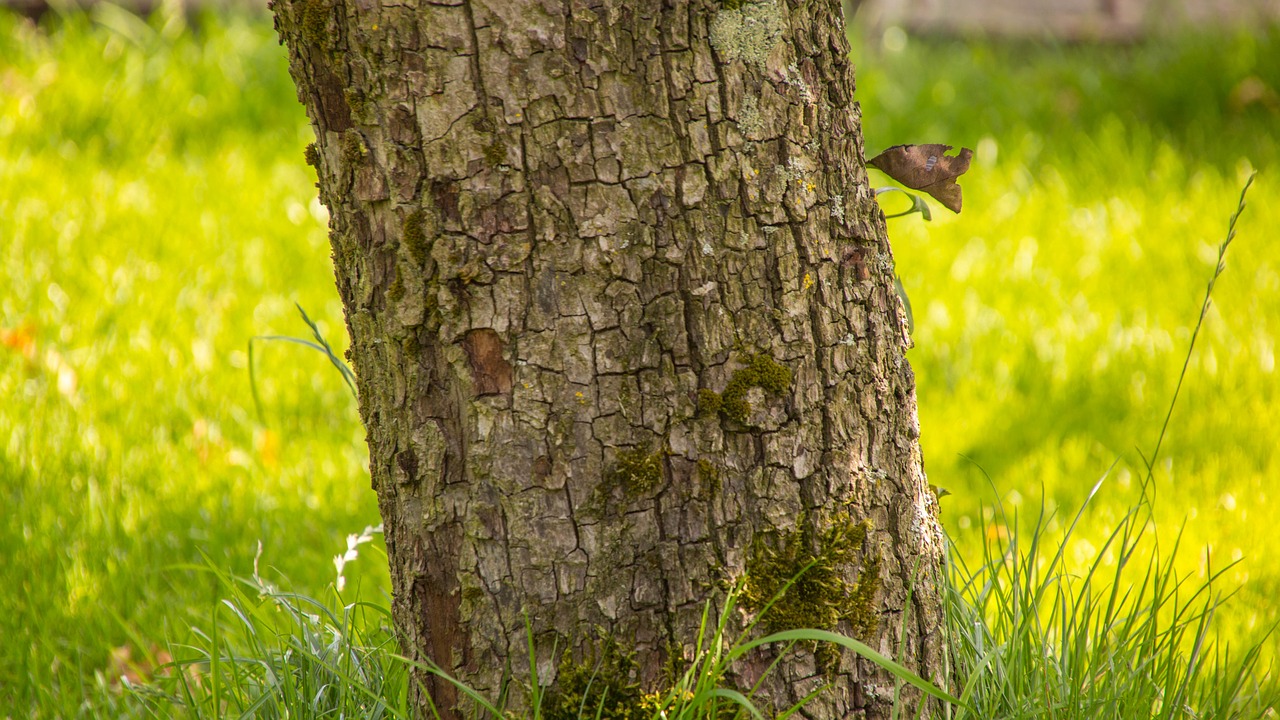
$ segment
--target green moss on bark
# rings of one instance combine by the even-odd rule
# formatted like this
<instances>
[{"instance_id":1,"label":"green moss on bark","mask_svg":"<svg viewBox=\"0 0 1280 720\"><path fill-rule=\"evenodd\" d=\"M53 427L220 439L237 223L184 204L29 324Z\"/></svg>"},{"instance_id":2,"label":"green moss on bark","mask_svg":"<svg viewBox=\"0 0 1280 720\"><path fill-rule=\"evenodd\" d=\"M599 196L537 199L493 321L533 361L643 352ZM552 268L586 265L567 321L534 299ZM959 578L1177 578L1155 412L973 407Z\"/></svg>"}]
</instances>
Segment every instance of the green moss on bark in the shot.
<instances>
[{"instance_id":1,"label":"green moss on bark","mask_svg":"<svg viewBox=\"0 0 1280 720\"><path fill-rule=\"evenodd\" d=\"M609 477L615 487L621 487L627 495L633 497L642 495L655 489L663 482L663 452L650 452L648 444L629 449L619 451L615 465Z\"/></svg>"},{"instance_id":2,"label":"green moss on bark","mask_svg":"<svg viewBox=\"0 0 1280 720\"><path fill-rule=\"evenodd\" d=\"M868 641L876 632L879 620L879 614L876 610L874 599L881 586L879 557L873 555L865 558L857 583L846 609L846 618L849 622L854 636Z\"/></svg>"},{"instance_id":3,"label":"green moss on bark","mask_svg":"<svg viewBox=\"0 0 1280 720\"><path fill-rule=\"evenodd\" d=\"M775 396L781 396L788 392L792 379L792 373L787 367L778 363L767 355L760 354L747 357L745 367L734 372L724 391L720 394L718 410L723 416L740 424L746 424L752 408L746 397L749 390L758 387Z\"/></svg>"},{"instance_id":4,"label":"green moss on bark","mask_svg":"<svg viewBox=\"0 0 1280 720\"><path fill-rule=\"evenodd\" d=\"M394 278L388 287L387 294L387 298L393 305L397 304L404 298L406 291L401 273L396 269Z\"/></svg>"},{"instance_id":5,"label":"green moss on bark","mask_svg":"<svg viewBox=\"0 0 1280 720\"><path fill-rule=\"evenodd\" d=\"M328 29L329 7L321 0L298 0L301 4L301 12L299 23L302 36L307 43L316 47L328 49L329 45L329 33Z\"/></svg>"},{"instance_id":6,"label":"green moss on bark","mask_svg":"<svg viewBox=\"0 0 1280 720\"><path fill-rule=\"evenodd\" d=\"M425 214L420 207L411 212L405 217L402 228L402 241L414 261L420 264L425 263L429 255L430 248L427 240L425 228Z\"/></svg>"},{"instance_id":7,"label":"green moss on bark","mask_svg":"<svg viewBox=\"0 0 1280 720\"><path fill-rule=\"evenodd\" d=\"M548 689L543 702L541 716L547 720L579 720L583 718L594 718L598 720L647 720L653 715L635 678L636 670L633 658L620 652L616 642L605 640L595 659L584 659L582 663L574 662L568 652L563 656L555 681Z\"/></svg>"},{"instance_id":8,"label":"green moss on bark","mask_svg":"<svg viewBox=\"0 0 1280 720\"><path fill-rule=\"evenodd\" d=\"M488 167L492 168L496 168L505 163L507 154L506 145L499 140L495 140L484 148L484 158Z\"/></svg>"},{"instance_id":9,"label":"green moss on bark","mask_svg":"<svg viewBox=\"0 0 1280 720\"><path fill-rule=\"evenodd\" d=\"M320 166L320 161L318 149L316 143L309 143L304 150L304 157L307 164L312 167L318 170Z\"/></svg>"},{"instance_id":10,"label":"green moss on bark","mask_svg":"<svg viewBox=\"0 0 1280 720\"><path fill-rule=\"evenodd\" d=\"M721 396L717 392L704 388L699 390L698 397L698 415L701 417L708 417L717 415L720 411L722 406Z\"/></svg>"},{"instance_id":11,"label":"green moss on bark","mask_svg":"<svg viewBox=\"0 0 1280 720\"><path fill-rule=\"evenodd\" d=\"M342 143L342 155L345 162L349 165L353 165L363 160L368 151L363 139L358 131L351 129L344 132Z\"/></svg>"},{"instance_id":12,"label":"green moss on bark","mask_svg":"<svg viewBox=\"0 0 1280 720\"><path fill-rule=\"evenodd\" d=\"M349 87L344 89L343 93L346 101L353 114L358 117L364 114L368 108L368 101L365 95L360 89Z\"/></svg>"},{"instance_id":13,"label":"green moss on bark","mask_svg":"<svg viewBox=\"0 0 1280 720\"><path fill-rule=\"evenodd\" d=\"M722 482L720 469L711 461L704 458L698 460L697 464L699 479L703 493L709 497L717 495L722 487Z\"/></svg>"},{"instance_id":14,"label":"green moss on bark","mask_svg":"<svg viewBox=\"0 0 1280 720\"><path fill-rule=\"evenodd\" d=\"M879 560L866 551L866 542L870 527L868 520L856 524L848 515L837 519L819 535L802 516L796 528L766 540L758 536L747 564L742 599L744 608L760 613L777 598L761 618L766 633L808 627L836 632L841 621L847 621L856 635L866 637L874 633L878 620L874 600L879 587ZM835 671L839 663L839 650L829 645L810 646L820 671L827 673ZM849 568L859 560L863 556L862 566L856 583L846 579Z\"/></svg>"}]
</instances>

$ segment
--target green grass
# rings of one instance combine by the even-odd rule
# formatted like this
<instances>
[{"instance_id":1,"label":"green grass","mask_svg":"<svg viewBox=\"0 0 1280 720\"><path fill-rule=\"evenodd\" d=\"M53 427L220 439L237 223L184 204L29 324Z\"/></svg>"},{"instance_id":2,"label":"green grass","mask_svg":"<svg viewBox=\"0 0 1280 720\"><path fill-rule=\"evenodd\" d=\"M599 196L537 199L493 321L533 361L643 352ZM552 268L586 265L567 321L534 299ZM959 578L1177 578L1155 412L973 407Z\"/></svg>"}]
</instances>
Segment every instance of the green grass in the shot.
<instances>
[{"instance_id":1,"label":"green grass","mask_svg":"<svg viewBox=\"0 0 1280 720\"><path fill-rule=\"evenodd\" d=\"M257 335L311 336L293 304L300 304L340 352L346 341L312 174L301 154L311 136L268 19L206 18L194 30L163 16L146 23L109 11L96 20L72 16L41 30L0 15L0 505L10 511L0 539L0 716L166 716L165 705L141 706L111 688L121 647L145 670L169 652L211 678L222 657L237 654L260 663L226 665L226 685L188 689L207 716L263 687L268 660L307 663L296 698L360 674L363 661L391 670L375 693L394 716L400 686L384 650L386 569L375 553L346 567L353 590L327 590L347 534L377 521L355 404L324 355L287 343L254 343L254 358L264 414L259 420L249 382L248 341ZM943 501L944 520L976 575L999 572L982 555L1003 537L992 494L1025 518L1044 496L1050 515L1021 541L1043 538L1020 579L1051 561L1072 509L1083 507L1096 478L1119 461L1062 549L1062 567L1023 587L1043 601L1100 562L1096 577L1114 577L1124 553L1107 540L1141 501L1142 459L1155 444L1231 211L1248 168L1261 169L1193 359L1152 484L1161 548L1182 537L1176 558L1142 545L1131 563L1193 588L1243 589L1213 617L1236 648L1258 639L1277 618L1280 501L1275 437L1280 433L1274 338L1280 330L1280 252L1276 248L1280 30L1107 47L876 40L854 48L869 152L902 142L944 142L976 148L962 216L890 221L898 268L913 304L923 443L931 481L955 493ZM1049 688L1083 688L1081 678L1034 659L1036 646L1064 649L1062 635L1040 632L1027 603L969 593L989 619L983 630L1021 660L958 655L957 665L980 671L971 698L1013 718ZM261 577L317 600L329 612L317 626L230 578L250 576L262 540ZM323 665L327 646L311 643L324 624L344 630L361 662ZM1164 670L1195 645L1195 624L1157 643ZM353 689L333 702L354 712L371 698ZM1069 609L1090 610L1087 594L1067 594Z\"/></svg>"},{"instance_id":2,"label":"green grass","mask_svg":"<svg viewBox=\"0 0 1280 720\"><path fill-rule=\"evenodd\" d=\"M1183 568L1204 579L1211 569L1244 559L1221 579L1244 588L1219 620L1233 638L1256 638L1279 619L1280 572L1269 559L1280 555L1280 500L1273 481L1280 476L1280 383L1274 362L1280 325L1280 253L1273 238L1280 221L1280 133L1280 28L1220 36L1193 36L1122 47L1063 46L908 40L889 32L884 43L873 39L854 51L869 153L902 142L943 142L975 148L978 156L964 178L965 210L958 217L936 207L932 224L913 216L889 224L899 272L914 307L916 346L909 357L917 373L923 445L930 481L955 493L942 502L945 526L963 548L976 548L991 525L989 474L1007 506L1034 503L1043 493L1049 509L1079 507L1094 479L1117 458L1120 465L1068 553L1075 565L1088 562L1134 501L1143 466L1138 450L1153 450L1230 214L1249 170L1260 171L1214 299L1157 466L1154 516L1167 535L1183 529ZM1252 84L1266 88L1259 102L1241 105L1239 88Z\"/></svg>"},{"instance_id":3,"label":"green grass","mask_svg":"<svg viewBox=\"0 0 1280 720\"><path fill-rule=\"evenodd\" d=\"M209 21L195 33L116 18L117 32L74 16L47 34L4 15L0 22L0 329L0 504L11 514L0 530L0 713L74 716L96 673L109 670L112 648L132 647L135 656L170 639L182 640L223 594L219 582L184 565L246 569L261 538L272 567L304 587L320 588L334 577L332 556L342 551L345 535L377 519L354 400L322 354L278 342L255 347L266 422L258 422L249 385L247 341L261 334L309 335L293 304L304 306L331 340L346 342L339 301L332 285L323 215L302 153L310 134L267 20ZM370 599L386 586L385 568L357 565Z\"/></svg>"}]
</instances>

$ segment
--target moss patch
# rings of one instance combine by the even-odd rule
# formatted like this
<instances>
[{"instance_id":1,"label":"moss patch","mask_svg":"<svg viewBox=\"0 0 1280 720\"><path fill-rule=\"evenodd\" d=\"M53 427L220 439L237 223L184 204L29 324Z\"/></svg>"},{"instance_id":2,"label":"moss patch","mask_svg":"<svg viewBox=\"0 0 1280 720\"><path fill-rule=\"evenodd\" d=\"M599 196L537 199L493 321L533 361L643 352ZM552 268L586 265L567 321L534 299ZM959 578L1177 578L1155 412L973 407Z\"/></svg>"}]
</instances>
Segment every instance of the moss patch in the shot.
<instances>
[{"instance_id":1,"label":"moss patch","mask_svg":"<svg viewBox=\"0 0 1280 720\"><path fill-rule=\"evenodd\" d=\"M419 264L423 264L429 256L430 248L428 244L425 229L425 214L422 209L418 208L409 213L404 220L402 228L402 240L412 259Z\"/></svg>"},{"instance_id":2,"label":"moss patch","mask_svg":"<svg viewBox=\"0 0 1280 720\"><path fill-rule=\"evenodd\" d=\"M387 298L391 304L396 305L404 298L406 291L402 276L397 267L394 277L387 290Z\"/></svg>"},{"instance_id":3,"label":"moss patch","mask_svg":"<svg viewBox=\"0 0 1280 720\"><path fill-rule=\"evenodd\" d=\"M318 149L316 143L308 143L304 151L304 157L307 164L312 167L318 170L320 166L320 161Z\"/></svg>"},{"instance_id":4,"label":"moss patch","mask_svg":"<svg viewBox=\"0 0 1280 720\"><path fill-rule=\"evenodd\" d=\"M649 720L653 711L634 679L635 665L633 658L620 652L615 642L604 642L595 659L574 663L567 652L563 657L555 681L548 689L540 713L547 720L579 720L583 718L596 718L600 720Z\"/></svg>"},{"instance_id":5,"label":"moss patch","mask_svg":"<svg viewBox=\"0 0 1280 720\"><path fill-rule=\"evenodd\" d=\"M353 165L362 161L368 151L363 139L358 131L351 129L344 133L342 143L342 153L344 161L349 165Z\"/></svg>"},{"instance_id":6,"label":"moss patch","mask_svg":"<svg viewBox=\"0 0 1280 720\"><path fill-rule=\"evenodd\" d=\"M720 404L718 410L725 417L741 424L746 424L752 408L746 398L749 389L758 387L773 395L780 396L788 392L792 379L792 373L787 367L779 364L766 354L749 356L746 360L746 366L734 372L724 391L719 397Z\"/></svg>"},{"instance_id":7,"label":"moss patch","mask_svg":"<svg viewBox=\"0 0 1280 720\"><path fill-rule=\"evenodd\" d=\"M765 631L769 633L798 628L812 628L835 631L841 621L848 621L855 634L865 639L875 631L878 622L873 600L879 588L879 560L866 552L866 540L871 525L866 520L856 524L848 515L836 519L820 536L803 518L798 519L796 529L781 534L768 542L758 537L747 564L742 598L745 609L760 612L781 593L777 600L761 618ZM834 646L810 646L820 671L826 673L835 671L839 663L839 652ZM861 555L865 557L857 582L846 581L846 571Z\"/></svg>"},{"instance_id":8,"label":"moss patch","mask_svg":"<svg viewBox=\"0 0 1280 720\"><path fill-rule=\"evenodd\" d=\"M699 390L698 397L698 415L702 417L714 416L718 414L722 406L721 396L717 392L704 388Z\"/></svg>"},{"instance_id":9,"label":"moss patch","mask_svg":"<svg viewBox=\"0 0 1280 720\"><path fill-rule=\"evenodd\" d=\"M364 114L368 108L368 102L366 96L361 90L351 87L343 89L344 97L353 114L359 116Z\"/></svg>"},{"instance_id":10,"label":"moss patch","mask_svg":"<svg viewBox=\"0 0 1280 720\"><path fill-rule=\"evenodd\" d=\"M697 466L700 484L704 495L710 497L719 493L722 485L721 473L719 468L711 461L704 458L697 461Z\"/></svg>"},{"instance_id":11,"label":"moss patch","mask_svg":"<svg viewBox=\"0 0 1280 720\"><path fill-rule=\"evenodd\" d=\"M484 148L484 158L487 165L491 168L496 168L505 163L507 152L505 144L499 140L495 140Z\"/></svg>"},{"instance_id":12,"label":"moss patch","mask_svg":"<svg viewBox=\"0 0 1280 720\"><path fill-rule=\"evenodd\" d=\"M628 496L638 496L657 488L663 480L663 452L651 452L647 444L631 449L619 451L616 463L609 478L615 486L622 487Z\"/></svg>"},{"instance_id":13,"label":"moss patch","mask_svg":"<svg viewBox=\"0 0 1280 720\"><path fill-rule=\"evenodd\" d=\"M313 46L327 49L329 36L328 31L329 7L321 0L300 0L301 6L300 28L304 39Z\"/></svg>"},{"instance_id":14,"label":"moss patch","mask_svg":"<svg viewBox=\"0 0 1280 720\"><path fill-rule=\"evenodd\" d=\"M875 608L874 599L881 586L880 569L880 557L873 555L864 559L864 563L855 588L846 607L846 618L849 622L854 636L864 639L870 639L876 632L879 620L879 615Z\"/></svg>"}]
</instances>

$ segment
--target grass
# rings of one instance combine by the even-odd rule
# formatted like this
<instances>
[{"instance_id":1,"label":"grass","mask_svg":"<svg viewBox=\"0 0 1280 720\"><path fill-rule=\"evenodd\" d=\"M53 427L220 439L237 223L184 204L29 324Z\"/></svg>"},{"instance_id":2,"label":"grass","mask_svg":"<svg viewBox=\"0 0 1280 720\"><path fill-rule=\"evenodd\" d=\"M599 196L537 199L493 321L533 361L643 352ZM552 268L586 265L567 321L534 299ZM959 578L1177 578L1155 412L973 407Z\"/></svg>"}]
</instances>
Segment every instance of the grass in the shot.
<instances>
[{"instance_id":1,"label":"grass","mask_svg":"<svg viewBox=\"0 0 1280 720\"><path fill-rule=\"evenodd\" d=\"M1273 718L1280 693L1268 675L1261 644L1233 646L1216 642L1212 624L1219 613L1227 611L1222 579L1231 566L1213 569L1204 581L1179 572L1180 542L1161 548L1156 537L1149 502L1132 506L1100 547L1101 552L1075 572L1068 554L1074 534L1107 477L1097 483L1061 538L1054 541L1046 530L1054 519L1041 506L1027 533L1019 532L1018 515L999 516L1014 528L1008 539L993 537L982 542L980 561L972 568L954 556L947 608L949 645L957 675L964 683L963 699L969 703L956 717L1005 718Z\"/></svg>"},{"instance_id":2,"label":"grass","mask_svg":"<svg viewBox=\"0 0 1280 720\"><path fill-rule=\"evenodd\" d=\"M7 15L0 18L0 323L0 506L17 510L0 528L0 638L0 716L75 716L120 647L138 656L155 644L187 639L187 625L204 617L224 594L220 582L187 566L249 567L258 539L267 544L274 570L304 587L325 587L346 533L377 521L354 399L321 354L278 342L255 345L265 424L254 411L248 371L248 340L260 334L308 335L293 303L306 307L327 338L344 338L340 304L332 285L322 210L302 154L310 133L269 26L262 18L204 22L197 31L110 16L115 30L73 15L47 34ZM363 586L372 600L386 587L385 570L370 562Z\"/></svg>"},{"instance_id":3,"label":"grass","mask_svg":"<svg viewBox=\"0 0 1280 720\"><path fill-rule=\"evenodd\" d=\"M1167 543L1180 528L1185 549L1179 568L1206 579L1209 569L1243 559L1222 580L1243 588L1219 621L1233 638L1257 638L1277 621L1280 573L1269 559L1280 555L1280 536L1270 530L1280 513L1273 480L1279 476L1280 388L1276 374L1276 339L1280 329L1280 256L1272 237L1280 222L1280 185L1276 185L1280 118L1280 29L1165 39L1125 47L1063 46L905 39L893 29L854 50L869 153L903 142L944 142L976 148L973 168L960 180L966 195L963 215L935 208L931 224L914 216L889 222L898 269L913 306L916 326L910 359L917 374L924 457L931 482L954 493L942 501L944 523L959 546L974 553L993 528L990 475L1004 504L1015 510L1043 493L1048 509L1079 507L1100 471L1118 461L1106 498L1095 501L1089 524L1075 534L1067 555L1077 565L1089 562L1135 501L1145 468L1137 448L1152 450L1179 375L1226 222L1248 173L1260 170L1225 273L1219 281L1155 470L1153 511ZM1260 85L1263 99L1245 104L1241 89Z\"/></svg>"},{"instance_id":4,"label":"grass","mask_svg":"<svg viewBox=\"0 0 1280 720\"><path fill-rule=\"evenodd\" d=\"M345 565L349 591L330 588L347 534L377 521L354 401L324 355L287 343L254 343L253 361L263 412L256 412L247 351L254 336L312 336L293 304L301 305L340 354L346 341L312 172L302 159L310 134L270 26L263 18L204 18L194 29L163 15L146 24L107 8L95 18L69 16L42 30L0 15L0 495L0 506L17 509L0 528L0 649L0 713L18 717L167 717L173 707L122 691L116 678L129 672L187 703L191 718L253 708L257 714L403 713L403 671L386 652L386 570L375 554ZM954 493L943 501L944 520L957 545L956 664L961 677L978 677L966 698L987 717L1021 717L1047 703L1055 717L1107 715L1070 715L1069 704L1121 687L1142 716L1180 717L1181 705L1261 717L1236 682L1241 656L1218 664L1199 639L1203 617L1237 648L1257 642L1277 619L1278 554L1275 437L1280 429L1274 354L1280 319L1280 259L1269 230L1280 225L1276 187L1280 31L1262 30L1117 47L922 42L889 32L854 49L869 151L904 142L945 142L977 149L962 216L890 221L899 272L913 304L923 443L930 480ZM1245 176L1261 169L1210 308L1150 484L1137 447L1152 448L1176 384L1224 226ZM1098 605L1117 577L1136 579L1129 605ZM1087 642L1127 623L1134 632L1111 644ZM189 669L165 680L157 668L169 659ZM1107 486L1090 496L1095 478L1113 463ZM1066 509L1087 506L1069 534ZM1041 495L1046 511L1018 527ZM1259 663L1275 658L1275 639L1266 639ZM1195 673L1184 662L1200 647Z\"/></svg>"}]
</instances>

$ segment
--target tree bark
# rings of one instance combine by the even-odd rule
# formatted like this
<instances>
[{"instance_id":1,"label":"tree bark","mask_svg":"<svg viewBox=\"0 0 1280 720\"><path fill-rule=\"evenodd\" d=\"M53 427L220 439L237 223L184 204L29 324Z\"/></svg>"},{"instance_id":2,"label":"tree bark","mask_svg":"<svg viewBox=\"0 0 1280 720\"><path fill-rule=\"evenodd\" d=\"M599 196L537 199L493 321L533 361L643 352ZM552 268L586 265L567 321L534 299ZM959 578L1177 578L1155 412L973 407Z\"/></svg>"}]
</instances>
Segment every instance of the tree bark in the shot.
<instances>
[{"instance_id":1,"label":"tree bark","mask_svg":"<svg viewBox=\"0 0 1280 720\"><path fill-rule=\"evenodd\" d=\"M276 22L318 141L308 152L331 216L331 243L391 565L393 613L409 657L433 662L474 687L495 695L507 673L528 682L526 617L533 630L539 679L548 684L615 645L636 662L631 682L658 691L691 647L704 601L743 581L749 613L810 558L828 567L817 597L780 603L763 626L831 625L895 655L905 619L905 663L940 680L942 542L935 502L922 473L913 379L884 223L865 176L858 109L839 2L672 0L275 0ZM810 705L810 717L886 716L893 684L864 661L809 649L789 653L762 694L779 711L830 678L835 686ZM454 687L423 673L417 677L445 718L461 716ZM753 682L781 648L770 648L738 669L740 682Z\"/></svg>"}]
</instances>

